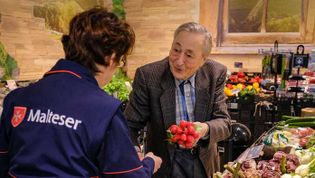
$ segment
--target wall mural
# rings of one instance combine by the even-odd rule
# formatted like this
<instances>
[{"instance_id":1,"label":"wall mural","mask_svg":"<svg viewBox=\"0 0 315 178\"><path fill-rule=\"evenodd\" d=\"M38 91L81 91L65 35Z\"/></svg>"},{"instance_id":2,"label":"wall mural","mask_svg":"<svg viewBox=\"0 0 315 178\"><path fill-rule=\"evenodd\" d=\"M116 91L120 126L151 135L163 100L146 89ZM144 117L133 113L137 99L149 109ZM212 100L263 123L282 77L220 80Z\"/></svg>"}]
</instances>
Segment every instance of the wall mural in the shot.
<instances>
[{"instance_id":1,"label":"wall mural","mask_svg":"<svg viewBox=\"0 0 315 178\"><path fill-rule=\"evenodd\" d=\"M44 18L46 23L46 27L57 32L63 33L67 33L68 31L68 26L71 19L74 15L84 10L89 9L95 6L104 6L104 1L102 0L65 0L67 1L61 0L56 1L48 0L44 2L42 6L34 6L34 17L39 17Z\"/></svg>"}]
</instances>

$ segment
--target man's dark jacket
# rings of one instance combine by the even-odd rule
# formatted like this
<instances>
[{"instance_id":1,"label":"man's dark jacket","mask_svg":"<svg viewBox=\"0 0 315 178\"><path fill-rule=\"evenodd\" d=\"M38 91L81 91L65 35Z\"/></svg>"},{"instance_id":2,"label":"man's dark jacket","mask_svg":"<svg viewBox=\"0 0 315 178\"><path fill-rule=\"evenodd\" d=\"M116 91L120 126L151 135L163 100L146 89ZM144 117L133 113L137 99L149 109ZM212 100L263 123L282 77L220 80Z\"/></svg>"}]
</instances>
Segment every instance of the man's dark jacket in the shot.
<instances>
[{"instance_id":1,"label":"man's dark jacket","mask_svg":"<svg viewBox=\"0 0 315 178\"><path fill-rule=\"evenodd\" d=\"M133 85L133 90L130 96L130 101L127 106L125 112L125 117L127 118L133 140L136 140L137 131L147 125L147 134L145 146L146 152L152 152L162 158L163 162L161 167L154 177L164 178L171 173L171 159L173 155L174 147L167 142L167 138L166 131L171 125L176 123L176 115L175 90L176 92L175 80L170 70L168 58L163 59L163 60L146 65L137 69ZM199 157L202 163L209 178L214 172L219 170L219 160L217 148L217 142L224 140L230 135L230 117L227 110L226 99L224 92L225 79L227 70L225 66L212 60L207 60L196 73L195 86L196 99L195 112L195 121L205 122L209 125L210 131L210 135L209 139L200 141L200 146Z\"/></svg>"}]
</instances>

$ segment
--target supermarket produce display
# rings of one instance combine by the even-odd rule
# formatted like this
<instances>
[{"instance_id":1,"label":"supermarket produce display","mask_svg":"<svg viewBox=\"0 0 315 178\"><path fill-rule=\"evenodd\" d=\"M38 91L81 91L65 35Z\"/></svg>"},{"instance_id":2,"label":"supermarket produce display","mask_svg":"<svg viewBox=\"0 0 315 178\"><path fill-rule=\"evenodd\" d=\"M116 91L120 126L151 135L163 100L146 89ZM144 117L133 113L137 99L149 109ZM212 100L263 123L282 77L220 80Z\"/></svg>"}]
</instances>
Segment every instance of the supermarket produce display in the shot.
<instances>
[{"instance_id":1,"label":"supermarket produce display","mask_svg":"<svg viewBox=\"0 0 315 178\"><path fill-rule=\"evenodd\" d=\"M248 148L234 161L224 165L225 171L215 173L213 177L218 178L315 178L315 118L314 116L306 117L300 117L284 116L281 121L277 123L274 127L261 136L253 145Z\"/></svg>"}]
</instances>

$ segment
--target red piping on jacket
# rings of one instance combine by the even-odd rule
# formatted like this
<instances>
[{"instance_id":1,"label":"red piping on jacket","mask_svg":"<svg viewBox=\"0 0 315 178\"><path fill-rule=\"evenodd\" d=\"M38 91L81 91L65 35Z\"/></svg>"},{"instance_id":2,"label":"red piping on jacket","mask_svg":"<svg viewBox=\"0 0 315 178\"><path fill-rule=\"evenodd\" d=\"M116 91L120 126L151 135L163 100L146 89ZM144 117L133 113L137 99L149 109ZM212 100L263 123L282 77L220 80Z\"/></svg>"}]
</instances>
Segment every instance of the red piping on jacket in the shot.
<instances>
[{"instance_id":1,"label":"red piping on jacket","mask_svg":"<svg viewBox=\"0 0 315 178\"><path fill-rule=\"evenodd\" d=\"M69 70L52 70L54 71L50 71L45 74L47 74L62 73L68 73L73 75L81 79L82 77L79 75Z\"/></svg>"},{"instance_id":2,"label":"red piping on jacket","mask_svg":"<svg viewBox=\"0 0 315 178\"><path fill-rule=\"evenodd\" d=\"M15 176L9 172L8 171L9 176L13 177L11 178L16 178L16 176Z\"/></svg>"},{"instance_id":3,"label":"red piping on jacket","mask_svg":"<svg viewBox=\"0 0 315 178\"><path fill-rule=\"evenodd\" d=\"M130 170L115 172L103 172L103 174L119 174L126 173L138 170L142 168L144 166L140 166L138 167Z\"/></svg>"}]
</instances>

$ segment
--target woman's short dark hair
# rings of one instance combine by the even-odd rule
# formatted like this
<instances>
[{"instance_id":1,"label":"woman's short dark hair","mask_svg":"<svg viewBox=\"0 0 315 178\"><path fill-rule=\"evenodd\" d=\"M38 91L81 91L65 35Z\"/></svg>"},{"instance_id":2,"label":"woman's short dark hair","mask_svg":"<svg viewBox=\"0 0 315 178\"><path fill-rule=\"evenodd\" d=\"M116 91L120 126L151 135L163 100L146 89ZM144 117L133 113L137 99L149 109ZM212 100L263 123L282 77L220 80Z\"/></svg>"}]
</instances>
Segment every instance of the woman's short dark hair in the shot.
<instances>
[{"instance_id":1,"label":"woman's short dark hair","mask_svg":"<svg viewBox=\"0 0 315 178\"><path fill-rule=\"evenodd\" d=\"M96 64L108 66L110 62L105 60L105 56L111 56L114 52L117 57L113 60L118 64L122 58L125 58L127 54L131 52L135 41L135 37L133 29L125 21L121 20L114 14L101 7L96 7L78 14L71 20L69 30L69 35L63 35L62 41L66 59L74 61L88 68L95 75L98 71Z\"/></svg>"}]
</instances>

